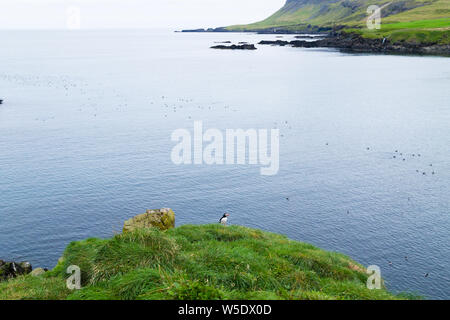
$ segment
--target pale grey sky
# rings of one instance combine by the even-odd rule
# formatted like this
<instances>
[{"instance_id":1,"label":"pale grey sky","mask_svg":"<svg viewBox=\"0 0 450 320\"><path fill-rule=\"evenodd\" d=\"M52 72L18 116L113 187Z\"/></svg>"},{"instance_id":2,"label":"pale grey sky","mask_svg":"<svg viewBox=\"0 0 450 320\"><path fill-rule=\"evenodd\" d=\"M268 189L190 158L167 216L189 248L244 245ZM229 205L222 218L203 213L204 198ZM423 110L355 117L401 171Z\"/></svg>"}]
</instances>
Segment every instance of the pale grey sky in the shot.
<instances>
[{"instance_id":1,"label":"pale grey sky","mask_svg":"<svg viewBox=\"0 0 450 320\"><path fill-rule=\"evenodd\" d=\"M0 0L0 29L62 29L66 28L68 16L67 11L70 7L80 8L81 29L118 28L184 28L213 27L254 22L265 18L280 8L286 0Z\"/></svg>"}]
</instances>

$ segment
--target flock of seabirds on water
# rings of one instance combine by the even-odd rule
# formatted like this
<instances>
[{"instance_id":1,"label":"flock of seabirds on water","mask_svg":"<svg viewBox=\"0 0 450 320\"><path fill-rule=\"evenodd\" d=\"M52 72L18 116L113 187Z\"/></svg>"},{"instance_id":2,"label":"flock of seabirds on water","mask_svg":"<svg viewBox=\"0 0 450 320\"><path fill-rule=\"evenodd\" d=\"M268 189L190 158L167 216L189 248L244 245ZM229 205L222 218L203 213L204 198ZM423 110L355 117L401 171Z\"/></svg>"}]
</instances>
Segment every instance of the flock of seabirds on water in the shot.
<instances>
[{"instance_id":1,"label":"flock of seabirds on water","mask_svg":"<svg viewBox=\"0 0 450 320\"><path fill-rule=\"evenodd\" d=\"M392 156L392 159L399 159L403 161L407 160L406 155L402 152L396 149ZM228 222L229 213L224 213L222 217L219 219L219 223L226 226ZM418 153L413 153L408 155L413 158L420 158L422 154ZM178 99L178 102L183 102L187 103L192 102L192 100L186 99ZM428 173L425 171L416 169L416 172L421 174L425 176ZM284 121L283 124L289 129L293 128L288 124L288 121ZM162 95L161 99L167 101L168 97ZM177 112L177 106L173 106L173 112ZM64 87L67 91L69 89L69 85L65 85ZM433 175L437 174L433 169L430 173ZM4 99L0 99L0 105L4 103ZM388 261L388 265L392 266L394 264L390 261ZM285 197L286 201L290 201L290 197ZM166 103L164 105L167 109L170 106ZM408 261L408 256L404 256L405 261ZM275 122L274 124L276 128L279 123ZM327 141L324 145L328 146L330 145ZM367 151L371 150L370 147L365 148ZM231 107L229 106L225 106L225 110ZM430 275L427 273L423 276L427 277ZM433 164L429 164L429 167L433 167ZM351 213L347 209L347 214ZM204 108L199 106L200 110ZM152 101L151 104L155 104ZM236 109L231 111L237 111ZM281 137L285 137L282 134ZM178 106L181 108L183 106ZM164 115L167 117L167 114ZM191 116L188 117L191 119ZM407 199L410 201L410 198ZM211 107L208 108L211 109ZM94 115L97 116L97 114Z\"/></svg>"}]
</instances>

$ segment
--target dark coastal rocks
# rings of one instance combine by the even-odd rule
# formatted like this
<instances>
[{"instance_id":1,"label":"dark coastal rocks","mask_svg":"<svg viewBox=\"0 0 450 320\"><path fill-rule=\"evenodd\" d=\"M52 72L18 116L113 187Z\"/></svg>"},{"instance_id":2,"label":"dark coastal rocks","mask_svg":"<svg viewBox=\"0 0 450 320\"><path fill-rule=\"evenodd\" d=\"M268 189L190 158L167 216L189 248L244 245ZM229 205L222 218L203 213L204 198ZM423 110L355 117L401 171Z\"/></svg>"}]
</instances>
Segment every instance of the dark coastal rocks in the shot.
<instances>
[{"instance_id":1,"label":"dark coastal rocks","mask_svg":"<svg viewBox=\"0 0 450 320\"><path fill-rule=\"evenodd\" d=\"M274 41L270 40L263 40L258 43L258 44L263 45L267 45L284 46L289 45L290 43L289 41L277 40Z\"/></svg>"},{"instance_id":2,"label":"dark coastal rocks","mask_svg":"<svg viewBox=\"0 0 450 320\"><path fill-rule=\"evenodd\" d=\"M290 45L293 47L316 48L319 47L330 47L326 41L325 45L321 40L315 41L314 41L295 40L294 40L290 42Z\"/></svg>"},{"instance_id":3,"label":"dark coastal rocks","mask_svg":"<svg viewBox=\"0 0 450 320\"><path fill-rule=\"evenodd\" d=\"M30 263L28 262L8 262L1 260L0 261L0 281L7 280L13 278L14 278L20 275L24 275L29 273L32 272L32 267Z\"/></svg>"},{"instance_id":4,"label":"dark coastal rocks","mask_svg":"<svg viewBox=\"0 0 450 320\"><path fill-rule=\"evenodd\" d=\"M393 43L388 39L370 39L361 37L360 35L354 34L341 33L336 35L314 41L295 40L291 41L283 41L279 40L275 41L262 41L258 44L265 45L275 45L284 46L288 45L293 47L312 48L336 48L347 52L370 53L388 53L411 54L425 54L450 55L450 45L441 45L429 43L430 44L422 43L400 42Z\"/></svg>"},{"instance_id":5,"label":"dark coastal rocks","mask_svg":"<svg viewBox=\"0 0 450 320\"><path fill-rule=\"evenodd\" d=\"M299 35L294 37L294 38L299 39L318 39L323 38L329 36L326 34L318 34L316 35Z\"/></svg>"},{"instance_id":6,"label":"dark coastal rocks","mask_svg":"<svg viewBox=\"0 0 450 320\"><path fill-rule=\"evenodd\" d=\"M221 45L213 46L210 48L214 49L231 50L255 50L257 49L254 44L242 44L240 45L229 45L231 46Z\"/></svg>"},{"instance_id":7,"label":"dark coastal rocks","mask_svg":"<svg viewBox=\"0 0 450 320\"><path fill-rule=\"evenodd\" d=\"M275 27L256 29L247 29L239 30L239 32L243 32L263 34L293 34L316 33L322 33L329 32L333 30L333 28L329 27L321 27L304 24L305 25L296 25L294 30L291 28ZM216 28L209 28L189 29L185 29L177 32L191 33L206 32L218 32L222 33L229 32L236 32L236 30L231 30L226 27L220 27ZM343 28L343 26L335 26L334 30L339 30Z\"/></svg>"},{"instance_id":8,"label":"dark coastal rocks","mask_svg":"<svg viewBox=\"0 0 450 320\"><path fill-rule=\"evenodd\" d=\"M198 29L187 29L180 31L186 33L201 32L207 32L206 29L200 28Z\"/></svg>"},{"instance_id":9,"label":"dark coastal rocks","mask_svg":"<svg viewBox=\"0 0 450 320\"><path fill-rule=\"evenodd\" d=\"M204 29L206 28L192 29L187 29L181 30L181 32L186 33L204 32L230 32L229 30L224 27L219 27L217 28L210 28Z\"/></svg>"}]
</instances>

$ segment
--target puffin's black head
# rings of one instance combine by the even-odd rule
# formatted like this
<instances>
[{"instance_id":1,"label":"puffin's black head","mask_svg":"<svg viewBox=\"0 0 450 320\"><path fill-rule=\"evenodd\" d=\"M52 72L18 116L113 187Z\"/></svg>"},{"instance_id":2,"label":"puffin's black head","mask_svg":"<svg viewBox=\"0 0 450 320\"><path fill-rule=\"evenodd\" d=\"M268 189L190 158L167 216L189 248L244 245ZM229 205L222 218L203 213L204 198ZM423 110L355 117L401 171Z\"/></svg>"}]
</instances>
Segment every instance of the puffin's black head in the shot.
<instances>
[{"instance_id":1,"label":"puffin's black head","mask_svg":"<svg viewBox=\"0 0 450 320\"><path fill-rule=\"evenodd\" d=\"M228 213L224 213L223 217L228 217L230 215Z\"/></svg>"}]
</instances>

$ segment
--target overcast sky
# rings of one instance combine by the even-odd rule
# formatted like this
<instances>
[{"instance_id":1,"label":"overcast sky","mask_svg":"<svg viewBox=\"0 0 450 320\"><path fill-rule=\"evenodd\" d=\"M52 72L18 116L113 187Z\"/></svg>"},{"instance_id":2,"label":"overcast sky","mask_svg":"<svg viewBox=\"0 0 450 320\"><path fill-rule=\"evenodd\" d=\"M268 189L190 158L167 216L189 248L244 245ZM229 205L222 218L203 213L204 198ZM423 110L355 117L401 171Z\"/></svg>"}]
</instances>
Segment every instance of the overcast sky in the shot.
<instances>
[{"instance_id":1,"label":"overcast sky","mask_svg":"<svg viewBox=\"0 0 450 320\"><path fill-rule=\"evenodd\" d=\"M213 27L254 22L265 18L280 8L286 0L0 0L0 29L61 29L66 28L69 12L74 12L68 8L78 8L80 15L80 25L82 29L117 28L184 28Z\"/></svg>"}]
</instances>

